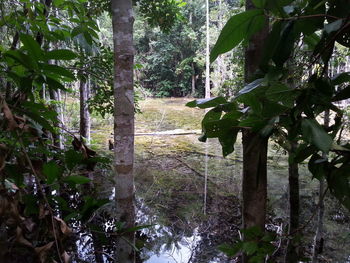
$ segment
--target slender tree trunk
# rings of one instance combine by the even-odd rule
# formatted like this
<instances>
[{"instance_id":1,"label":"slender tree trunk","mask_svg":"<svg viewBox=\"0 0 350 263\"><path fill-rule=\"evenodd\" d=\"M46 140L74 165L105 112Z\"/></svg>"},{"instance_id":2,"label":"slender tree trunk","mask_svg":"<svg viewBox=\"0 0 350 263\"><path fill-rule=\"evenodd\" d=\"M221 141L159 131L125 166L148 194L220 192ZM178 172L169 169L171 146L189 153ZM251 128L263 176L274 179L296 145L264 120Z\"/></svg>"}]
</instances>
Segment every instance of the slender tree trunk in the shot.
<instances>
[{"instance_id":1,"label":"slender tree trunk","mask_svg":"<svg viewBox=\"0 0 350 263\"><path fill-rule=\"evenodd\" d=\"M267 194L267 160L268 138L263 138L259 134L247 129L243 131L242 139L243 147L243 179L242 183L243 203L242 212L243 220L243 228L259 227L263 231L265 228ZM267 21L264 29L253 36L245 52L245 82L247 83L255 79L254 74L259 66L260 59L262 56L263 45L268 33ZM253 4L251 0L246 0L246 11L254 8ZM248 257L243 254L243 262L248 262Z\"/></svg>"},{"instance_id":2,"label":"slender tree trunk","mask_svg":"<svg viewBox=\"0 0 350 263\"><path fill-rule=\"evenodd\" d=\"M289 227L288 232L290 239L288 240L286 253L285 256L285 263L298 263L299 255L299 242L295 238L298 233L300 208L299 201L299 176L298 163L292 162L294 163L290 163L288 168L289 172ZM289 151L289 156L294 155L297 147L297 143L292 143L291 148Z\"/></svg>"},{"instance_id":3,"label":"slender tree trunk","mask_svg":"<svg viewBox=\"0 0 350 263\"><path fill-rule=\"evenodd\" d=\"M312 263L317 263L318 261L318 256L323 252L324 240L324 228L323 224L324 216L324 209L325 211L324 202L325 182L324 178L320 178L319 189L319 194L318 213L317 226L316 233L315 235L313 248ZM324 125L326 128L329 127L330 118L330 114L329 110L326 110L324 114ZM326 153L322 156L327 159L327 157Z\"/></svg>"},{"instance_id":4,"label":"slender tree trunk","mask_svg":"<svg viewBox=\"0 0 350 263\"><path fill-rule=\"evenodd\" d=\"M195 95L196 87L196 81L195 70L194 63L191 64L192 68L192 70L193 74L192 72L191 85L191 96L193 97Z\"/></svg>"},{"instance_id":5,"label":"slender tree trunk","mask_svg":"<svg viewBox=\"0 0 350 263\"><path fill-rule=\"evenodd\" d=\"M210 98L210 57L209 42L210 44L209 19L209 0L206 0L206 71L205 78L205 98Z\"/></svg>"},{"instance_id":6,"label":"slender tree trunk","mask_svg":"<svg viewBox=\"0 0 350 263\"><path fill-rule=\"evenodd\" d=\"M58 134L53 134L53 143L57 148L62 149L63 149L62 137L60 133ZM49 90L50 100L52 100L58 102L60 102L60 97L58 93L59 91L60 90L56 91L52 89ZM57 111L58 116L58 118L57 116L59 122L62 122L62 113L61 106L57 104L54 104L54 109L56 113Z\"/></svg>"},{"instance_id":7,"label":"slender tree trunk","mask_svg":"<svg viewBox=\"0 0 350 263\"><path fill-rule=\"evenodd\" d=\"M114 167L116 175L115 180L116 181L115 194L117 210L117 220L125 223L125 227L129 228L134 226L135 222L134 191L134 179L133 175L134 153L134 100L133 77L134 48L133 41L133 25L134 19L132 7L132 0L112 0L112 13L114 48L115 63L114 84L114 139L115 143L114 148L115 158L114 163ZM118 263L127 263L135 262L135 254L131 245L135 243L135 234L131 232L117 240L116 257Z\"/></svg>"},{"instance_id":8,"label":"slender tree trunk","mask_svg":"<svg viewBox=\"0 0 350 263\"><path fill-rule=\"evenodd\" d=\"M80 136L85 137L86 141L88 145L90 141L90 113L89 111L87 102L89 98L90 93L90 89L88 81L86 80L81 79L80 82L79 88L80 92L80 131L79 129Z\"/></svg>"}]
</instances>

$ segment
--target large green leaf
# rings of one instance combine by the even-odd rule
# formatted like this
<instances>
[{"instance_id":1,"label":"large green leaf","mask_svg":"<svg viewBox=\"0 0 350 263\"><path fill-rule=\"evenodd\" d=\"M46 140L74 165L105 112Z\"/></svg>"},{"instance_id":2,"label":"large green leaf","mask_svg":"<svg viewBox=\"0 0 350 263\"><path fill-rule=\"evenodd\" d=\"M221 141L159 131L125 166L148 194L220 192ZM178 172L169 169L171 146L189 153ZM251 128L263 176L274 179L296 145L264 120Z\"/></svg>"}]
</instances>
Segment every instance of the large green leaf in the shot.
<instances>
[{"instance_id":1,"label":"large green leaf","mask_svg":"<svg viewBox=\"0 0 350 263\"><path fill-rule=\"evenodd\" d=\"M215 107L216 106L227 103L227 101L225 98L221 97L213 97L215 98L201 99L195 100L187 103L186 106L189 107L198 107L202 109Z\"/></svg>"},{"instance_id":2,"label":"large green leaf","mask_svg":"<svg viewBox=\"0 0 350 263\"><path fill-rule=\"evenodd\" d=\"M27 34L20 34L20 39L24 47L28 52L28 55L31 56L38 61L42 59L43 57L43 52L40 46L36 40L31 36Z\"/></svg>"},{"instance_id":3,"label":"large green leaf","mask_svg":"<svg viewBox=\"0 0 350 263\"><path fill-rule=\"evenodd\" d=\"M282 83L277 82L273 83L269 87L266 92L266 98L271 101L275 102L280 103L285 106L290 108L294 106L294 101L297 96L298 96L298 92L297 91L290 88L286 85Z\"/></svg>"},{"instance_id":4,"label":"large green leaf","mask_svg":"<svg viewBox=\"0 0 350 263\"><path fill-rule=\"evenodd\" d=\"M66 176L68 177L64 177L64 181L68 183L75 184L83 184L88 183L92 180L84 176Z\"/></svg>"},{"instance_id":5,"label":"large green leaf","mask_svg":"<svg viewBox=\"0 0 350 263\"><path fill-rule=\"evenodd\" d=\"M308 119L303 119L302 122L302 131L303 137L307 142L311 143L317 147L317 148L325 153L328 153L332 146L333 142L332 138L316 120Z\"/></svg>"},{"instance_id":6,"label":"large green leaf","mask_svg":"<svg viewBox=\"0 0 350 263\"><path fill-rule=\"evenodd\" d=\"M289 21L282 25L282 27L281 34L279 38L278 44L273 55L273 60L277 66L282 66L288 59L291 55L294 49L295 41L298 40L300 34L298 30L296 28L295 30L295 25L294 21Z\"/></svg>"},{"instance_id":7,"label":"large green leaf","mask_svg":"<svg viewBox=\"0 0 350 263\"><path fill-rule=\"evenodd\" d=\"M13 59L15 61L21 64L26 68L32 70L39 70L38 64L36 60L33 57L29 56L18 50L8 50L4 55L5 57L9 57Z\"/></svg>"},{"instance_id":8,"label":"large green leaf","mask_svg":"<svg viewBox=\"0 0 350 263\"><path fill-rule=\"evenodd\" d=\"M258 79L257 79L252 82L248 84L242 89L237 93L236 98L243 95L251 92L255 90L263 85L264 85L264 79L262 78Z\"/></svg>"},{"instance_id":9,"label":"large green leaf","mask_svg":"<svg viewBox=\"0 0 350 263\"><path fill-rule=\"evenodd\" d=\"M60 175L61 175L62 171L61 167L56 164L55 162L51 161L51 162L44 164L43 168L43 172L47 177L47 184L51 184L56 180L57 180Z\"/></svg>"},{"instance_id":10,"label":"large green leaf","mask_svg":"<svg viewBox=\"0 0 350 263\"><path fill-rule=\"evenodd\" d=\"M265 20L264 11L261 9L257 9L253 10L250 10L231 17L223 28L216 43L211 52L210 57L210 61L213 62L219 55L229 51L238 45L242 40L247 40L254 34L260 30L265 26Z\"/></svg>"},{"instance_id":11,"label":"large green leaf","mask_svg":"<svg viewBox=\"0 0 350 263\"><path fill-rule=\"evenodd\" d=\"M328 185L333 195L349 210L350 210L350 178L349 174L350 168L350 163L346 163L341 166L342 167L336 168L338 167L332 167L331 174L327 179Z\"/></svg>"},{"instance_id":12,"label":"large green leaf","mask_svg":"<svg viewBox=\"0 0 350 263\"><path fill-rule=\"evenodd\" d=\"M71 150L66 151L64 155L65 155L65 163L68 169L71 170L78 165L80 165L83 161L83 155L79 152L77 152L71 149Z\"/></svg>"},{"instance_id":13,"label":"large green leaf","mask_svg":"<svg viewBox=\"0 0 350 263\"><path fill-rule=\"evenodd\" d=\"M338 74L332 78L331 83L334 85L340 85L344 83L350 82L350 72L344 72L339 74Z\"/></svg>"},{"instance_id":14,"label":"large green leaf","mask_svg":"<svg viewBox=\"0 0 350 263\"><path fill-rule=\"evenodd\" d=\"M69 80L75 80L75 77L73 73L66 69L62 67L56 65L48 64L42 64L41 67L44 71L44 73L50 74L51 77L59 77L57 78L63 77L67 78Z\"/></svg>"},{"instance_id":15,"label":"large green leaf","mask_svg":"<svg viewBox=\"0 0 350 263\"><path fill-rule=\"evenodd\" d=\"M255 7L260 8L264 8L264 7L266 4L266 0L252 0L253 4L254 2Z\"/></svg>"},{"instance_id":16,"label":"large green leaf","mask_svg":"<svg viewBox=\"0 0 350 263\"><path fill-rule=\"evenodd\" d=\"M45 58L48 60L71 60L76 58L77 56L73 51L65 49L59 49L57 50L53 50L49 51L45 54Z\"/></svg>"},{"instance_id":17,"label":"large green leaf","mask_svg":"<svg viewBox=\"0 0 350 263\"><path fill-rule=\"evenodd\" d=\"M336 93L336 94L332 99L332 101L338 101L348 99L350 98L350 85L346 87L347 88L342 89Z\"/></svg>"}]
</instances>

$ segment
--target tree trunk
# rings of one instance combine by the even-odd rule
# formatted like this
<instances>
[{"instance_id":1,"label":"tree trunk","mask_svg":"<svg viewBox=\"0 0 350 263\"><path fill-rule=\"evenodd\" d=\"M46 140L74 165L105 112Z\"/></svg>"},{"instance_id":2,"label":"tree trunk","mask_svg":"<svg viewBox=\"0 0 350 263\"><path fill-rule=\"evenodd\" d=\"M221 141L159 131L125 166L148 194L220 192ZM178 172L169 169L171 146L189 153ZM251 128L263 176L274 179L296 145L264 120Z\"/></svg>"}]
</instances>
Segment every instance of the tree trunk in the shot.
<instances>
[{"instance_id":1,"label":"tree trunk","mask_svg":"<svg viewBox=\"0 0 350 263\"><path fill-rule=\"evenodd\" d=\"M268 138L261 137L260 134L247 129L243 131L242 139L243 147L243 178L242 185L243 201L242 214L243 228L259 227L263 231L265 228L267 194L267 160ZM254 74L259 67L260 59L262 56L263 45L268 33L267 19L266 21L266 27L252 37L248 46L245 51L245 82L248 83L255 79ZM246 0L246 11L254 8L253 4L251 0ZM243 262L248 262L248 257L243 254Z\"/></svg>"},{"instance_id":2,"label":"tree trunk","mask_svg":"<svg viewBox=\"0 0 350 263\"><path fill-rule=\"evenodd\" d=\"M117 212L117 220L125 223L126 228L134 227L135 222L134 189L133 167L134 159L134 101L133 78L134 47L133 42L133 24L134 20L132 6L132 0L112 0L112 13L114 48L115 63L114 82L114 139L115 143L114 148L115 157L114 162L114 167L116 175L115 180L116 184L115 193ZM124 236L118 238L116 250L116 261L120 263L130 263L135 262L135 254L131 245L135 243L135 236L132 231Z\"/></svg>"},{"instance_id":3,"label":"tree trunk","mask_svg":"<svg viewBox=\"0 0 350 263\"><path fill-rule=\"evenodd\" d=\"M209 19L209 0L206 0L206 71L205 78L205 98L210 98L210 57L209 42L210 44Z\"/></svg>"},{"instance_id":4,"label":"tree trunk","mask_svg":"<svg viewBox=\"0 0 350 263\"><path fill-rule=\"evenodd\" d=\"M285 257L285 263L298 263L299 255L299 245L297 240L296 235L299 235L298 231L299 225L299 213L300 209L299 202L299 178L298 163L292 162L294 163L290 163L288 168L289 172L289 228L288 232L290 239L288 239L287 247ZM297 147L297 143L293 143L289 152L289 156L294 155Z\"/></svg>"},{"instance_id":5,"label":"tree trunk","mask_svg":"<svg viewBox=\"0 0 350 263\"><path fill-rule=\"evenodd\" d=\"M314 239L313 252L312 259L312 263L317 263L318 261L318 257L323 251L324 242L324 238L323 234L324 230L323 222L324 218L324 209L325 211L324 203L325 181L324 177L320 179L319 189L319 193L318 214L317 225L316 234ZM324 124L325 128L329 127L330 118L330 114L329 110L326 110L324 114ZM322 156L327 159L327 157L326 153Z\"/></svg>"},{"instance_id":6,"label":"tree trunk","mask_svg":"<svg viewBox=\"0 0 350 263\"><path fill-rule=\"evenodd\" d=\"M195 95L196 87L196 79L195 70L194 63L191 64L192 68L192 72L191 85L192 89L191 90L191 96L193 97Z\"/></svg>"},{"instance_id":7,"label":"tree trunk","mask_svg":"<svg viewBox=\"0 0 350 263\"><path fill-rule=\"evenodd\" d=\"M53 138L53 143L57 148L62 149L64 148L63 143L63 139L61 133L61 129L60 132L57 134L52 134ZM60 123L60 125L63 125L63 119L61 105L58 105L56 102L54 105L54 109L57 114L58 114L57 118ZM62 101L61 100L59 92L59 90L56 91L52 89L49 90L50 100L52 100L58 102Z\"/></svg>"},{"instance_id":8,"label":"tree trunk","mask_svg":"<svg viewBox=\"0 0 350 263\"><path fill-rule=\"evenodd\" d=\"M90 89L88 81L82 79L81 78L79 87L80 93L80 127L79 132L80 130L80 136L84 137L86 139L86 143L89 144L90 140L90 113L89 111L87 102L89 98L90 93Z\"/></svg>"}]
</instances>

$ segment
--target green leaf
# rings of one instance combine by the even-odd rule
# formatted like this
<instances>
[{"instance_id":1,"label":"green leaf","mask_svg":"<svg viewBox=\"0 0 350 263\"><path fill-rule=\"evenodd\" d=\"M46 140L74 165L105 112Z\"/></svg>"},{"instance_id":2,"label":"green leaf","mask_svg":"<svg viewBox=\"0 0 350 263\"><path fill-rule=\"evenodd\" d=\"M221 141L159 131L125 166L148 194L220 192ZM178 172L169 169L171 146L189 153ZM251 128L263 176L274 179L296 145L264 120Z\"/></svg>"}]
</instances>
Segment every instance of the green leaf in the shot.
<instances>
[{"instance_id":1,"label":"green leaf","mask_svg":"<svg viewBox=\"0 0 350 263\"><path fill-rule=\"evenodd\" d=\"M252 241L248 242L243 242L242 251L246 253L248 255L253 255L256 251L257 253L258 247L258 246L256 242Z\"/></svg>"},{"instance_id":2,"label":"green leaf","mask_svg":"<svg viewBox=\"0 0 350 263\"><path fill-rule=\"evenodd\" d=\"M229 257L233 257L241 250L242 246L243 243L240 240L239 242L233 245L224 243L218 246L218 250L219 250L225 254Z\"/></svg>"},{"instance_id":3,"label":"green leaf","mask_svg":"<svg viewBox=\"0 0 350 263\"><path fill-rule=\"evenodd\" d=\"M195 100L187 103L186 106L189 107L197 107L203 109L207 108L211 108L217 106L221 104L227 103L226 99L222 97L213 97L215 98L201 99Z\"/></svg>"},{"instance_id":4,"label":"green leaf","mask_svg":"<svg viewBox=\"0 0 350 263\"><path fill-rule=\"evenodd\" d=\"M60 49L56 50L53 50L46 52L45 57L48 60L71 60L77 58L77 56L73 51L65 49Z\"/></svg>"},{"instance_id":5,"label":"green leaf","mask_svg":"<svg viewBox=\"0 0 350 263\"><path fill-rule=\"evenodd\" d=\"M63 84L59 81L58 81L55 79L47 76L46 79L46 83L48 84L49 88L50 88L57 91L58 90L60 90L67 91L67 90Z\"/></svg>"},{"instance_id":6,"label":"green leaf","mask_svg":"<svg viewBox=\"0 0 350 263\"><path fill-rule=\"evenodd\" d=\"M332 167L331 171L331 175L327 178L327 182L331 192L349 211L350 209L350 183L349 179L350 179L349 175L350 165L349 163L344 163L341 167L337 168L336 167Z\"/></svg>"},{"instance_id":7,"label":"green leaf","mask_svg":"<svg viewBox=\"0 0 350 263\"><path fill-rule=\"evenodd\" d=\"M124 230L121 232L126 233L135 232L143 229L150 228L156 225L140 225L133 227L129 228L125 228L121 229Z\"/></svg>"},{"instance_id":8,"label":"green leaf","mask_svg":"<svg viewBox=\"0 0 350 263\"><path fill-rule=\"evenodd\" d=\"M73 73L66 69L62 67L56 65L48 64L42 64L41 67L44 71L44 73L53 74L57 75L59 77L65 77L69 79L70 80L75 80L75 77ZM53 77L55 76L50 75Z\"/></svg>"},{"instance_id":9,"label":"green leaf","mask_svg":"<svg viewBox=\"0 0 350 263\"><path fill-rule=\"evenodd\" d=\"M262 78L258 79L257 79L252 82L248 84L242 89L237 93L236 98L238 98L240 96L251 92L262 86L264 82L264 79Z\"/></svg>"},{"instance_id":10,"label":"green leaf","mask_svg":"<svg viewBox=\"0 0 350 263\"><path fill-rule=\"evenodd\" d=\"M317 147L317 148L325 153L328 153L332 146L333 142L332 138L323 128L316 120L307 119L303 119L302 122L302 131L303 137L307 142L311 143Z\"/></svg>"},{"instance_id":11,"label":"green leaf","mask_svg":"<svg viewBox=\"0 0 350 263\"><path fill-rule=\"evenodd\" d=\"M327 173L327 169L328 165L327 159L322 158L321 156L317 154L313 154L309 161L308 166L309 171L312 173L313 177L318 179L319 180L323 179L321 178L326 178Z\"/></svg>"},{"instance_id":12,"label":"green leaf","mask_svg":"<svg viewBox=\"0 0 350 263\"><path fill-rule=\"evenodd\" d=\"M12 58L12 59L21 64L26 68L32 70L39 70L37 62L34 58L29 56L18 50L9 50L3 55L6 57Z\"/></svg>"},{"instance_id":13,"label":"green leaf","mask_svg":"<svg viewBox=\"0 0 350 263\"><path fill-rule=\"evenodd\" d=\"M61 168L53 161L50 162L43 165L43 172L47 177L47 184L51 184L58 179L62 172Z\"/></svg>"},{"instance_id":14,"label":"green leaf","mask_svg":"<svg viewBox=\"0 0 350 263\"><path fill-rule=\"evenodd\" d=\"M343 23L343 21L344 20L341 19L337 20L324 26L324 31L328 34L329 34L340 29Z\"/></svg>"},{"instance_id":15,"label":"green leaf","mask_svg":"<svg viewBox=\"0 0 350 263\"><path fill-rule=\"evenodd\" d=\"M43 53L41 48L37 41L31 36L27 34L20 34L20 39L23 44L24 48L28 51L28 55L33 57L34 59L38 61L42 59L43 57Z\"/></svg>"},{"instance_id":16,"label":"green leaf","mask_svg":"<svg viewBox=\"0 0 350 263\"><path fill-rule=\"evenodd\" d=\"M345 100L350 98L350 85L346 87L347 88L342 89L336 93L336 94L332 99L332 101L338 101Z\"/></svg>"},{"instance_id":17,"label":"green leaf","mask_svg":"<svg viewBox=\"0 0 350 263\"><path fill-rule=\"evenodd\" d=\"M255 7L260 8L264 8L266 4L266 0L252 0L252 1L255 6Z\"/></svg>"},{"instance_id":18,"label":"green leaf","mask_svg":"<svg viewBox=\"0 0 350 263\"><path fill-rule=\"evenodd\" d=\"M266 98L271 101L280 103L285 106L291 108L294 106L294 101L298 94L297 91L290 88L286 85L282 83L279 83L275 82L277 83L272 83L272 85L267 89L266 94Z\"/></svg>"},{"instance_id":19,"label":"green leaf","mask_svg":"<svg viewBox=\"0 0 350 263\"><path fill-rule=\"evenodd\" d=\"M83 176L66 176L68 177L64 177L63 181L68 183L77 184L83 184L88 183L92 180L88 178Z\"/></svg>"},{"instance_id":20,"label":"green leaf","mask_svg":"<svg viewBox=\"0 0 350 263\"><path fill-rule=\"evenodd\" d=\"M298 30L295 29L295 25L294 21L288 21L282 26L281 35L279 38L278 44L276 48L272 58L275 63L277 66L281 66L288 60L292 53L294 49L294 45L296 40L298 40L300 34Z\"/></svg>"},{"instance_id":21,"label":"green leaf","mask_svg":"<svg viewBox=\"0 0 350 263\"><path fill-rule=\"evenodd\" d=\"M339 74L338 74L332 78L331 83L334 85L340 85L347 82L350 82L350 72L344 72Z\"/></svg>"},{"instance_id":22,"label":"green leaf","mask_svg":"<svg viewBox=\"0 0 350 263\"><path fill-rule=\"evenodd\" d=\"M83 162L83 158L82 154L73 150L69 150L65 152L65 164L66 164L68 169L71 170L76 166L82 163Z\"/></svg>"},{"instance_id":23,"label":"green leaf","mask_svg":"<svg viewBox=\"0 0 350 263\"><path fill-rule=\"evenodd\" d=\"M292 162L295 163L300 163L307 159L309 157L318 150L317 149L314 145L308 146L308 144L301 144L297 149L294 156L293 160L289 160Z\"/></svg>"},{"instance_id":24,"label":"green leaf","mask_svg":"<svg viewBox=\"0 0 350 263\"><path fill-rule=\"evenodd\" d=\"M248 40L251 36L260 30L265 26L265 20L264 11L261 9L256 9L254 10L250 10L231 17L223 28L216 43L211 52L210 56L210 60L211 64L220 54L226 53L235 47L244 40Z\"/></svg>"}]
</instances>

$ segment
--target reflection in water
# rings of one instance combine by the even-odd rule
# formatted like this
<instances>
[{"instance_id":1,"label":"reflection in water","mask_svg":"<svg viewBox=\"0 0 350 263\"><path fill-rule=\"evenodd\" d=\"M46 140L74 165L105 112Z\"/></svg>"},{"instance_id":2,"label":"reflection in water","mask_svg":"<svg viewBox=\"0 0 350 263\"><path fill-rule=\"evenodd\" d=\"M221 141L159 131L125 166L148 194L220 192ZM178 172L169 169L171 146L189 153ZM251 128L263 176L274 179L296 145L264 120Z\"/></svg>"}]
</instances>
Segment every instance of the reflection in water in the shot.
<instances>
[{"instance_id":1,"label":"reflection in water","mask_svg":"<svg viewBox=\"0 0 350 263\"><path fill-rule=\"evenodd\" d=\"M218 245L237 239L238 231L241 224L241 214L238 196L240 196L241 146L237 145L235 154L223 159L220 145L215 141L210 140L206 144L198 143L196 135L174 136L136 136L136 166L135 171L136 195L136 225L154 225L149 228L144 228L136 233L136 244L140 250L136 258L136 263L233 263L235 260L229 260L216 249ZM184 126L176 124L173 119L177 118L181 121L190 116L187 109L182 106L185 102L178 102L170 98L163 103L158 107L155 100L150 100L150 106L153 110L143 110L141 125L147 125L143 130L139 128L139 132L149 132L151 126L154 122L153 132L173 130ZM287 184L285 171L288 162L279 155L278 161L273 161L273 152L271 158L269 165L270 212L273 217L278 217L286 220L285 213L286 209L285 204L286 200L283 194ZM85 255L74 262L98 262L95 254L95 247L99 247L99 254L103 256L103 262L108 263L113 262L114 256L115 241L112 236L100 234L96 236L91 236L91 229L80 230L86 234L90 246ZM114 200L112 203L103 207L93 217L100 230L108 223L113 226ZM104 191L102 197L111 196L113 183L106 177L97 176L95 186L99 195ZM333 262L349 263L347 246L350 236L340 242L343 248L331 251L335 258L339 252L344 253ZM303 170L302 179L303 184L302 191L309 204L312 199L312 191L308 174ZM340 233L346 232L347 226L337 225L328 221L330 235L329 239L335 240ZM185 123L194 123L201 118L194 114L193 118ZM80 243L81 249L87 249L88 245ZM311 207L303 207L305 211L312 211ZM166 101L175 102L167 105ZM187 129L196 129L192 126ZM314 233L311 228L311 237ZM310 218L309 214L304 218ZM169 114L173 115L170 120ZM107 232L112 233L110 228Z\"/></svg>"},{"instance_id":2,"label":"reflection in water","mask_svg":"<svg viewBox=\"0 0 350 263\"><path fill-rule=\"evenodd\" d=\"M204 182L204 199L203 210L203 214L206 215L207 199L207 190L208 184L207 186L208 180L208 141L206 141L205 144L205 160L204 162L205 166L204 173L205 177Z\"/></svg>"}]
</instances>

